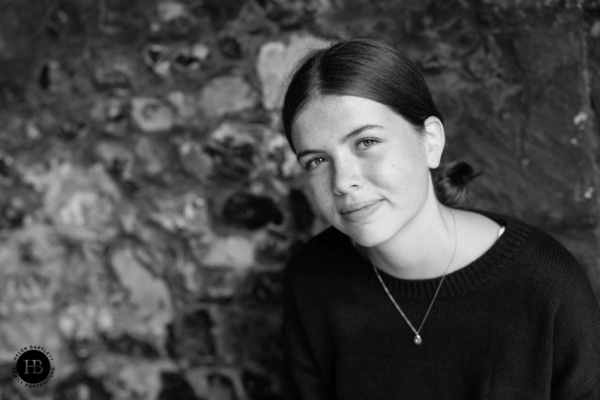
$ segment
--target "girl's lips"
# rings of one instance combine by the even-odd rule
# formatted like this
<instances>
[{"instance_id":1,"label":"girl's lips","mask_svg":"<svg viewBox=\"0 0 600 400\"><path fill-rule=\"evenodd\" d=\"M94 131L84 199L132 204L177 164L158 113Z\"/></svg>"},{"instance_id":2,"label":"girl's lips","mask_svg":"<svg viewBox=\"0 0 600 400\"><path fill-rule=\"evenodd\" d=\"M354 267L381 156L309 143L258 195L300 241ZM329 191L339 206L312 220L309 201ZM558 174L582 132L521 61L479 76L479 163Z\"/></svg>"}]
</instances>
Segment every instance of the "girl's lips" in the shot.
<instances>
[{"instance_id":1,"label":"girl's lips","mask_svg":"<svg viewBox=\"0 0 600 400\"><path fill-rule=\"evenodd\" d=\"M379 207L382 203L382 200L378 200L373 203L357 209L351 211L341 212L342 218L350 222L359 222L364 219L376 212Z\"/></svg>"}]
</instances>

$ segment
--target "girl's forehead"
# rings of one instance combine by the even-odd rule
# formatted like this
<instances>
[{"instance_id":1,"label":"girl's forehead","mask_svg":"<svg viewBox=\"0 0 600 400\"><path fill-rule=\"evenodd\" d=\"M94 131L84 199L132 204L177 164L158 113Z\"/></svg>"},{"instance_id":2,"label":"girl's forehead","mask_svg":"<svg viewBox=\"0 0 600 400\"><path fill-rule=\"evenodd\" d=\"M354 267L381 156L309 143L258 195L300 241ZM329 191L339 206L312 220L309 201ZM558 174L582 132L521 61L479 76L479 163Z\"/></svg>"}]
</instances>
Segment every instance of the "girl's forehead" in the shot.
<instances>
[{"instance_id":1,"label":"girl's forehead","mask_svg":"<svg viewBox=\"0 0 600 400\"><path fill-rule=\"evenodd\" d=\"M349 96L334 96L328 95L311 99L311 101L304 105L297 115L292 125L292 135L295 144L299 144L301 141L308 140L316 135L320 137L325 133L331 136L345 131L367 119L373 120L377 119L377 112L370 107L367 100L359 97Z\"/></svg>"},{"instance_id":2,"label":"girl's forehead","mask_svg":"<svg viewBox=\"0 0 600 400\"><path fill-rule=\"evenodd\" d=\"M385 105L369 99L355 96L326 95L322 95L312 99L304 105L297 115L292 126L294 128L307 128L314 124L331 123L338 125L344 125L353 121L367 117L372 119L385 117L390 111Z\"/></svg>"}]
</instances>

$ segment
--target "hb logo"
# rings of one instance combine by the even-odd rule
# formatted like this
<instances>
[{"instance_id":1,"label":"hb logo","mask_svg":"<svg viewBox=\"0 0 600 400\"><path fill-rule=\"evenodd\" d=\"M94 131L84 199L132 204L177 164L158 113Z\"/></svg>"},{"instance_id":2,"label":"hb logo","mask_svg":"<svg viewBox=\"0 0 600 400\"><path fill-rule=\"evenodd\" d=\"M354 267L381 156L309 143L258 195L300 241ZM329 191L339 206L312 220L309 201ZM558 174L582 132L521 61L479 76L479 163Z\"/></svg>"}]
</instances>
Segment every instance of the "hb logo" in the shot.
<instances>
[{"instance_id":1,"label":"hb logo","mask_svg":"<svg viewBox=\"0 0 600 400\"><path fill-rule=\"evenodd\" d=\"M50 372L50 361L46 355L42 351L32 349L21 354L16 363L16 371L20 378L25 382L31 384L39 383L45 380L48 376Z\"/></svg>"},{"instance_id":2,"label":"hb logo","mask_svg":"<svg viewBox=\"0 0 600 400\"><path fill-rule=\"evenodd\" d=\"M24 374L39 374L43 373L42 361L37 359L35 360L24 360L25 367L25 371Z\"/></svg>"}]
</instances>

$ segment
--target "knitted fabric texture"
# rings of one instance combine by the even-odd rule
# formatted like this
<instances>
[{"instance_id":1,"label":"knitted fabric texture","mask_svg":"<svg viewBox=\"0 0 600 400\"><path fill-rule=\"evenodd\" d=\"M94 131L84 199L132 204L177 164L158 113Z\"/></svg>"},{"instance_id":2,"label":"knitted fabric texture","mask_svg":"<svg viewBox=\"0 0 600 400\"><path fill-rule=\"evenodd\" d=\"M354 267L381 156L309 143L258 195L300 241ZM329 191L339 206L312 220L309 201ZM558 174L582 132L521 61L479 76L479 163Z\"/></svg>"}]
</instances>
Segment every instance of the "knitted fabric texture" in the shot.
<instances>
[{"instance_id":1,"label":"knitted fabric texture","mask_svg":"<svg viewBox=\"0 0 600 400\"><path fill-rule=\"evenodd\" d=\"M352 246L350 238L333 228L329 228L306 243L290 260L284 274L284 317L285 375L287 399L328 399L350 400L365 399L600 399L600 309L589 282L580 265L562 245L545 233L524 223L493 214L483 213L506 227L505 232L485 254L467 266L447 275L421 335L424 342L418 346L412 341L414 335L387 297L368 262ZM393 296L411 321L421 321L440 279L402 280L381 271L382 278Z\"/></svg>"}]
</instances>

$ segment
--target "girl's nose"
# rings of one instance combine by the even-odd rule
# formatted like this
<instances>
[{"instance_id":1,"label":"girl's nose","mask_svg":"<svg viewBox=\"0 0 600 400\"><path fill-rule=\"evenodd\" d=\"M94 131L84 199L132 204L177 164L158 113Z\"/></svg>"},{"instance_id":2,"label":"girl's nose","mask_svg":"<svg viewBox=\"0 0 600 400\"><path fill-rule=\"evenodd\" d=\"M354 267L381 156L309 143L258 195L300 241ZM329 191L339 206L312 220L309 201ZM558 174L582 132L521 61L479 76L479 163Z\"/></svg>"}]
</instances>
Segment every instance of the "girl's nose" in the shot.
<instances>
[{"instance_id":1,"label":"girl's nose","mask_svg":"<svg viewBox=\"0 0 600 400\"><path fill-rule=\"evenodd\" d=\"M363 179L358 163L354 160L355 161L349 160L345 161L338 161L334 163L332 174L332 185L334 193L340 195L346 194L360 188Z\"/></svg>"}]
</instances>

